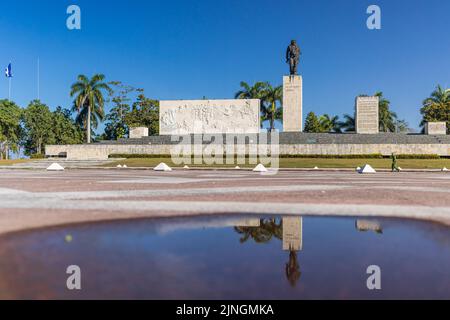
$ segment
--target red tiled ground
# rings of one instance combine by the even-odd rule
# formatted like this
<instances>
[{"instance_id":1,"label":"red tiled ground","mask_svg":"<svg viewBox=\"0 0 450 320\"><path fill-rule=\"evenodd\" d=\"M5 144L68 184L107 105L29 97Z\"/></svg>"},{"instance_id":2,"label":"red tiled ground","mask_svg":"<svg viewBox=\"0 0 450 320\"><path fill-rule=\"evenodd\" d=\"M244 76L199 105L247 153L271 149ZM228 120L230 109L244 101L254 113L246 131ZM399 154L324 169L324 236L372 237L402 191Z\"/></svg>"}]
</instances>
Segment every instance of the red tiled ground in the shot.
<instances>
[{"instance_id":1,"label":"red tiled ground","mask_svg":"<svg viewBox=\"0 0 450 320\"><path fill-rule=\"evenodd\" d=\"M137 170L72 170L59 173L42 171L16 170L0 170L0 233L58 224L125 218L167 215L254 212L254 213L379 215L409 217L434 220L447 223L450 219L450 173L379 173L372 175L360 175L354 172L328 172L282 171L275 175L262 175L247 171L175 171L167 173Z\"/></svg>"}]
</instances>

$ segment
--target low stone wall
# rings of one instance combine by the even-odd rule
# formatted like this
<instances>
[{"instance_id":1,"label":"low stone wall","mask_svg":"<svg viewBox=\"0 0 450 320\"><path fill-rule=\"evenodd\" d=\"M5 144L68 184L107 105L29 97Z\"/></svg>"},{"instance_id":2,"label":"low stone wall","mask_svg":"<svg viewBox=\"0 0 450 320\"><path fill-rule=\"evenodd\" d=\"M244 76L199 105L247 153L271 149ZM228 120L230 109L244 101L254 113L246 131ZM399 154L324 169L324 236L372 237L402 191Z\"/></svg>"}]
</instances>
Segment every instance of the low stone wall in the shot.
<instances>
[{"instance_id":1,"label":"low stone wall","mask_svg":"<svg viewBox=\"0 0 450 320\"><path fill-rule=\"evenodd\" d=\"M297 154L310 155L347 155L370 154L380 153L387 156L394 152L398 154L437 154L441 156L450 156L450 144L279 144L279 151L280 155L293 155ZM67 155L67 159L72 160L106 160L110 154L150 154L148 155L170 154L174 147L173 144L150 145L136 144L107 144L76 145L61 145L63 146L50 145L46 146L46 155L49 156ZM270 150L268 145L259 146ZM248 145L245 149L248 150Z\"/></svg>"},{"instance_id":2,"label":"low stone wall","mask_svg":"<svg viewBox=\"0 0 450 320\"><path fill-rule=\"evenodd\" d=\"M59 156L66 155L68 160L106 160L112 154L170 154L170 151L173 146L169 145L124 145L118 144L114 145L102 144L91 144L89 145L50 145L46 146L46 156Z\"/></svg>"}]
</instances>

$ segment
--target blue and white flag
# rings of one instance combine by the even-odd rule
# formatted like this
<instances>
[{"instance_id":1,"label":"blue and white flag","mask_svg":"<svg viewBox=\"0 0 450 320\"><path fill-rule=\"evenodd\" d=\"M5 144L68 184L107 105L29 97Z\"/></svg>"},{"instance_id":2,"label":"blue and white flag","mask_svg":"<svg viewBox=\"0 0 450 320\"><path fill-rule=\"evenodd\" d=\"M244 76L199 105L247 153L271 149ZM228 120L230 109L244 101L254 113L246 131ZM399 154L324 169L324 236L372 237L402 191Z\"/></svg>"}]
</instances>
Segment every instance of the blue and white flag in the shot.
<instances>
[{"instance_id":1,"label":"blue and white flag","mask_svg":"<svg viewBox=\"0 0 450 320\"><path fill-rule=\"evenodd\" d=\"M10 62L8 66L5 70L5 75L7 78L11 78L13 76L12 73L12 67Z\"/></svg>"}]
</instances>

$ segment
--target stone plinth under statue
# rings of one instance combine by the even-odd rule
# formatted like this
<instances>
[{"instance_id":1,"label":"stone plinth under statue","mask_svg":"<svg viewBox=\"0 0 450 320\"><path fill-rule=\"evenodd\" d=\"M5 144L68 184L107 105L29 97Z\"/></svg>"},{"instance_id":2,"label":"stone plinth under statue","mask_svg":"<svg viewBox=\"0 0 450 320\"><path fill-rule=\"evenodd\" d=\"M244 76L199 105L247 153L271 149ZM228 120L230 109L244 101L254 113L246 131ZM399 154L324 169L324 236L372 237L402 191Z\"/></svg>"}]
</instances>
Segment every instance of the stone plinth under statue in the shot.
<instances>
[{"instance_id":1,"label":"stone plinth under statue","mask_svg":"<svg viewBox=\"0 0 450 320\"><path fill-rule=\"evenodd\" d=\"M373 96L367 97L361 96L356 98L355 115L355 125L356 133L361 134L375 134L379 133L379 97Z\"/></svg>"},{"instance_id":2,"label":"stone plinth under statue","mask_svg":"<svg viewBox=\"0 0 450 320\"><path fill-rule=\"evenodd\" d=\"M297 75L290 76L284 76L283 79L283 132L301 132L303 127L302 106L303 97L302 94L302 77Z\"/></svg>"},{"instance_id":3,"label":"stone plinth under statue","mask_svg":"<svg viewBox=\"0 0 450 320\"><path fill-rule=\"evenodd\" d=\"M259 133L260 129L260 100L256 99L241 100L239 99L232 99L228 100L182 100L160 101L160 135L206 134L221 133Z\"/></svg>"}]
</instances>

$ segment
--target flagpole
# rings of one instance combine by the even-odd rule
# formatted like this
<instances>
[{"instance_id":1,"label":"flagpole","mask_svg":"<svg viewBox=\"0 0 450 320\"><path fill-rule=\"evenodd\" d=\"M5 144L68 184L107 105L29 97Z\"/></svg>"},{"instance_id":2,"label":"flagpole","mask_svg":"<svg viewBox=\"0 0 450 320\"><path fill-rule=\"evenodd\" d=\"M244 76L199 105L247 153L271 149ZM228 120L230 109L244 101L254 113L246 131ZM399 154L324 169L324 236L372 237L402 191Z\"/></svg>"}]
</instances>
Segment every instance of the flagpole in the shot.
<instances>
[{"instance_id":1,"label":"flagpole","mask_svg":"<svg viewBox=\"0 0 450 320\"><path fill-rule=\"evenodd\" d=\"M8 100L11 101L11 77L9 77L9 96Z\"/></svg>"}]
</instances>

